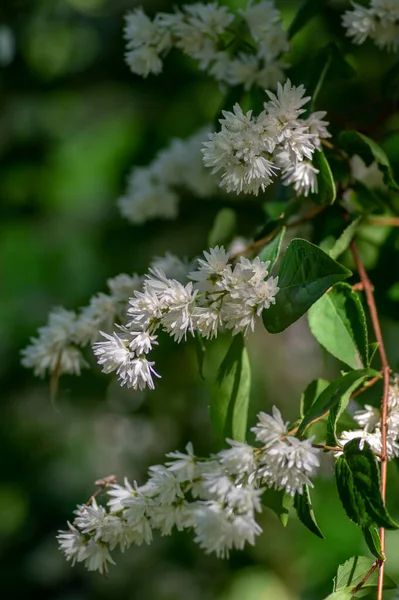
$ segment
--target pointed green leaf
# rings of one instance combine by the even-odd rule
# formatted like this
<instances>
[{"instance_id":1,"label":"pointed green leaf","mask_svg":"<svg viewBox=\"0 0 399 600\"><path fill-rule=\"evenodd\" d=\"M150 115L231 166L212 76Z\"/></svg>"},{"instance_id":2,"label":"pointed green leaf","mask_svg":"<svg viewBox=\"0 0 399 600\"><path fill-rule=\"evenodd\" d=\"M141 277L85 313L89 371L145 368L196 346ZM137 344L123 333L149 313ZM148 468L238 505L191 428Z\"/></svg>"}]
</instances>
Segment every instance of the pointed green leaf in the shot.
<instances>
[{"instance_id":1,"label":"pointed green leaf","mask_svg":"<svg viewBox=\"0 0 399 600\"><path fill-rule=\"evenodd\" d=\"M298 435L301 436L309 424L316 419L327 413L332 407L336 405L339 401L349 390L353 391L366 377L373 377L381 374L371 369L363 369L365 370L353 371L335 380L322 392L314 403L309 409L305 415L298 429Z\"/></svg>"},{"instance_id":2,"label":"pointed green leaf","mask_svg":"<svg viewBox=\"0 0 399 600\"><path fill-rule=\"evenodd\" d=\"M375 526L371 526L363 529L363 535L366 543L371 553L377 558L384 560L385 558L382 552L381 547L381 542L378 530Z\"/></svg>"},{"instance_id":3,"label":"pointed green leaf","mask_svg":"<svg viewBox=\"0 0 399 600\"><path fill-rule=\"evenodd\" d=\"M216 381L212 384L210 410L212 423L216 431L223 439L229 437L237 440L244 441L246 432L251 380L250 367L247 351L244 345L242 334L238 334L234 339L219 369Z\"/></svg>"},{"instance_id":4,"label":"pointed green leaf","mask_svg":"<svg viewBox=\"0 0 399 600\"><path fill-rule=\"evenodd\" d=\"M288 30L288 38L291 39L297 33L313 18L323 9L324 0L305 0L301 5L294 18Z\"/></svg>"},{"instance_id":5,"label":"pointed green leaf","mask_svg":"<svg viewBox=\"0 0 399 600\"><path fill-rule=\"evenodd\" d=\"M379 343L377 342L373 342L369 344L368 355L369 353L369 363L371 366L371 364L376 353L378 349L379 345Z\"/></svg>"},{"instance_id":6,"label":"pointed green leaf","mask_svg":"<svg viewBox=\"0 0 399 600\"><path fill-rule=\"evenodd\" d=\"M235 233L237 222L237 217L235 211L229 208L223 208L217 213L211 230L208 237L208 245L211 247L228 244L232 239Z\"/></svg>"},{"instance_id":7,"label":"pointed green leaf","mask_svg":"<svg viewBox=\"0 0 399 600\"><path fill-rule=\"evenodd\" d=\"M302 419L316 400L321 393L330 383L326 380L322 379L318 379L312 381L305 389L301 396L300 403L300 415Z\"/></svg>"},{"instance_id":8,"label":"pointed green leaf","mask_svg":"<svg viewBox=\"0 0 399 600\"><path fill-rule=\"evenodd\" d=\"M270 261L269 272L271 271L279 256L281 248L281 244L284 236L286 232L286 227L282 227L275 237L263 248L259 254L260 260L264 262Z\"/></svg>"},{"instance_id":9,"label":"pointed green leaf","mask_svg":"<svg viewBox=\"0 0 399 600\"><path fill-rule=\"evenodd\" d=\"M333 175L329 164L325 156L323 151L316 151L313 157L313 166L320 171L317 175L318 189L317 194L313 195L312 198L317 203L321 205L329 205L333 204L336 198L336 188Z\"/></svg>"},{"instance_id":10,"label":"pointed green leaf","mask_svg":"<svg viewBox=\"0 0 399 600\"><path fill-rule=\"evenodd\" d=\"M340 146L351 155L358 154L368 165L375 161L378 163L380 169L384 175L384 180L387 185L396 191L398 191L399 187L394 178L391 166L388 157L382 148L373 140L367 136L357 131L343 131L339 137Z\"/></svg>"},{"instance_id":11,"label":"pointed green leaf","mask_svg":"<svg viewBox=\"0 0 399 600\"><path fill-rule=\"evenodd\" d=\"M299 520L314 534L322 539L325 539L325 537L321 531L316 521L311 501L309 486L305 484L304 489L302 494L296 494L294 500L294 504Z\"/></svg>"},{"instance_id":12,"label":"pointed green leaf","mask_svg":"<svg viewBox=\"0 0 399 600\"><path fill-rule=\"evenodd\" d=\"M289 494L281 490L267 489L262 495L262 504L267 507L274 511L279 518L283 526L286 527L289 517L289 510L293 507L294 503L294 498Z\"/></svg>"},{"instance_id":13,"label":"pointed green leaf","mask_svg":"<svg viewBox=\"0 0 399 600\"><path fill-rule=\"evenodd\" d=\"M346 391L335 405L331 408L328 416L326 434L326 444L331 446L338 445L337 426L338 422L348 405L352 393L363 383L367 376L356 380Z\"/></svg>"},{"instance_id":14,"label":"pointed green leaf","mask_svg":"<svg viewBox=\"0 0 399 600\"><path fill-rule=\"evenodd\" d=\"M358 217L351 222L345 229L336 241L332 249L328 252L331 257L335 260L348 248L353 238L357 228L361 221L361 217Z\"/></svg>"},{"instance_id":15,"label":"pointed green leaf","mask_svg":"<svg viewBox=\"0 0 399 600\"><path fill-rule=\"evenodd\" d=\"M279 291L276 297L276 303L263 311L263 321L266 328L270 333L278 333L282 331L298 319L324 294L326 290L334 284L345 279L351 275L350 271L332 259L318 247L302 239L293 239L290 244L283 258L279 274Z\"/></svg>"},{"instance_id":16,"label":"pointed green leaf","mask_svg":"<svg viewBox=\"0 0 399 600\"><path fill-rule=\"evenodd\" d=\"M368 365L368 340L366 319L362 305L357 293L353 291L351 286L345 283L338 283L329 290L310 308L308 315L310 330L319 343L332 355L354 369L358 369Z\"/></svg>"},{"instance_id":17,"label":"pointed green leaf","mask_svg":"<svg viewBox=\"0 0 399 600\"><path fill-rule=\"evenodd\" d=\"M353 599L353 595L352 593L353 587L348 587L338 590L340 591L334 592L324 599L327 600L351 600Z\"/></svg>"},{"instance_id":18,"label":"pointed green leaf","mask_svg":"<svg viewBox=\"0 0 399 600\"><path fill-rule=\"evenodd\" d=\"M349 518L363 528L375 525L389 529L397 529L398 525L392 520L383 503L380 490L380 473L376 458L369 444L357 438L352 440L345 445L343 455L338 458L336 465L336 481L339 495L344 508Z\"/></svg>"},{"instance_id":19,"label":"pointed green leaf","mask_svg":"<svg viewBox=\"0 0 399 600\"><path fill-rule=\"evenodd\" d=\"M351 558L338 567L337 575L334 579L334 590L337 591L344 589L350 586L355 587L360 583L372 567L375 561L371 557L357 556ZM376 569L367 580L364 584L363 588L376 588L378 585L378 569ZM385 575L384 580L384 589L394 589L398 586L392 581L392 579Z\"/></svg>"}]
</instances>

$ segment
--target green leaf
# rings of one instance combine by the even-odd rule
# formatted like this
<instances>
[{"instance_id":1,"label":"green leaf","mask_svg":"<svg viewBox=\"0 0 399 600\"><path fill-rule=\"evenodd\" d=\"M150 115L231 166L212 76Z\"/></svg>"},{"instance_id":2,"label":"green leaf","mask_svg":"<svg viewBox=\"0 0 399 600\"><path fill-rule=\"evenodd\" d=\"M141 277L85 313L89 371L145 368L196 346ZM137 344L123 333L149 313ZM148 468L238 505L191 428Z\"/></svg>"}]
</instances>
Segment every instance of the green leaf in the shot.
<instances>
[{"instance_id":1,"label":"green leaf","mask_svg":"<svg viewBox=\"0 0 399 600\"><path fill-rule=\"evenodd\" d=\"M357 438L352 440L345 445L343 455L338 458L336 465L336 479L339 496L349 518L363 528L375 525L389 529L397 529L398 525L392 520L384 506L380 490L380 473L376 458L368 442L363 442L364 446L361 450L361 440Z\"/></svg>"},{"instance_id":2,"label":"green leaf","mask_svg":"<svg viewBox=\"0 0 399 600\"><path fill-rule=\"evenodd\" d=\"M300 403L300 415L302 419L306 413L310 408L321 393L329 384L328 380L320 379L316 379L309 384L304 391L301 396Z\"/></svg>"},{"instance_id":3,"label":"green leaf","mask_svg":"<svg viewBox=\"0 0 399 600\"><path fill-rule=\"evenodd\" d=\"M310 330L319 343L332 355L354 369L362 368L368 365L368 340L366 320L362 304L356 292L352 290L351 286L345 283L338 283L329 290L309 309L308 316Z\"/></svg>"},{"instance_id":4,"label":"green leaf","mask_svg":"<svg viewBox=\"0 0 399 600\"><path fill-rule=\"evenodd\" d=\"M326 389L322 392L314 403L309 409L305 415L298 429L298 435L301 436L309 424L326 413L337 404L342 397L350 390L352 391L363 381L365 377L373 377L380 374L372 369L365 369L363 370L353 371L331 382Z\"/></svg>"},{"instance_id":5,"label":"green leaf","mask_svg":"<svg viewBox=\"0 0 399 600\"><path fill-rule=\"evenodd\" d=\"M281 248L281 244L284 236L286 232L286 227L282 227L282 228L272 240L272 241L263 248L259 254L260 260L264 262L270 261L269 273L271 271L279 256Z\"/></svg>"},{"instance_id":6,"label":"green leaf","mask_svg":"<svg viewBox=\"0 0 399 600\"><path fill-rule=\"evenodd\" d=\"M275 512L283 526L286 527L289 517L289 510L293 507L294 503L294 498L289 494L281 490L277 491L278 490L268 489L262 494L262 504L269 508Z\"/></svg>"},{"instance_id":7,"label":"green leaf","mask_svg":"<svg viewBox=\"0 0 399 600\"><path fill-rule=\"evenodd\" d=\"M237 217L235 211L229 208L223 208L217 213L211 230L208 237L208 244L211 248L217 245L225 245L231 241L235 233L237 221Z\"/></svg>"},{"instance_id":8,"label":"green leaf","mask_svg":"<svg viewBox=\"0 0 399 600\"><path fill-rule=\"evenodd\" d=\"M270 333L280 333L298 319L324 294L326 290L334 284L345 279L351 275L350 271L332 259L317 246L302 239L293 239L290 244L282 260L279 275L279 291L276 297L276 303L263 311L263 321L266 328Z\"/></svg>"},{"instance_id":9,"label":"green leaf","mask_svg":"<svg viewBox=\"0 0 399 600\"><path fill-rule=\"evenodd\" d=\"M199 374L202 379L205 379L204 374L204 364L206 348L205 345L204 340L201 336L197 330L194 338L197 358L198 368Z\"/></svg>"},{"instance_id":10,"label":"green leaf","mask_svg":"<svg viewBox=\"0 0 399 600\"><path fill-rule=\"evenodd\" d=\"M246 432L251 380L250 365L246 348L245 348L242 335L238 334L234 338L226 355L220 366L216 380L212 385L210 410L212 423L216 431L224 439L228 437L244 442Z\"/></svg>"},{"instance_id":11,"label":"green leaf","mask_svg":"<svg viewBox=\"0 0 399 600\"><path fill-rule=\"evenodd\" d=\"M322 0L305 0L300 7L295 16L289 27L288 32L288 39L292 39L305 25L323 9L324 1Z\"/></svg>"},{"instance_id":12,"label":"green leaf","mask_svg":"<svg viewBox=\"0 0 399 600\"><path fill-rule=\"evenodd\" d=\"M329 205L333 204L336 198L336 188L333 175L329 164L325 156L323 151L316 151L313 157L313 166L319 170L317 175L318 187L318 193L311 197L317 204L324 205Z\"/></svg>"},{"instance_id":13,"label":"green leaf","mask_svg":"<svg viewBox=\"0 0 399 600\"><path fill-rule=\"evenodd\" d=\"M375 557L380 559L385 560L384 556L381 549L381 542L378 530L375 526L371 526L363 529L363 535L366 543L370 551Z\"/></svg>"},{"instance_id":14,"label":"green leaf","mask_svg":"<svg viewBox=\"0 0 399 600\"><path fill-rule=\"evenodd\" d=\"M324 599L327 600L352 600L353 596L352 592L353 588L354 587L348 587L338 590L340 591L334 592Z\"/></svg>"},{"instance_id":15,"label":"green leaf","mask_svg":"<svg viewBox=\"0 0 399 600\"><path fill-rule=\"evenodd\" d=\"M332 248L328 253L331 257L335 260L348 248L353 238L355 233L358 226L361 221L361 217L359 217L350 223L339 237Z\"/></svg>"},{"instance_id":16,"label":"green leaf","mask_svg":"<svg viewBox=\"0 0 399 600\"><path fill-rule=\"evenodd\" d=\"M339 142L343 149L347 151L351 155L358 154L366 163L368 165L375 161L376 161L384 175L384 180L387 185L396 191L398 191L399 187L394 179L392 169L388 158L385 152L377 143L367 136L357 131L342 131L339 137Z\"/></svg>"},{"instance_id":17,"label":"green leaf","mask_svg":"<svg viewBox=\"0 0 399 600\"><path fill-rule=\"evenodd\" d=\"M349 559L344 564L339 566L336 577L334 579L334 591L345 589L349 586L356 587L370 570L375 562L371 557L357 556ZM378 569L376 569L367 580L361 588L376 588L378 585ZM384 578L384 589L395 589L397 586L392 579L385 575Z\"/></svg>"},{"instance_id":18,"label":"green leaf","mask_svg":"<svg viewBox=\"0 0 399 600\"><path fill-rule=\"evenodd\" d=\"M294 504L299 520L314 534L322 539L325 539L325 537L321 531L316 521L311 501L309 486L305 484L304 489L302 494L296 494L294 500Z\"/></svg>"},{"instance_id":19,"label":"green leaf","mask_svg":"<svg viewBox=\"0 0 399 600\"><path fill-rule=\"evenodd\" d=\"M399 301L399 282L394 283L389 289L387 293L389 299L396 302Z\"/></svg>"},{"instance_id":20,"label":"green leaf","mask_svg":"<svg viewBox=\"0 0 399 600\"><path fill-rule=\"evenodd\" d=\"M377 190L370 189L365 184L360 181L356 180L348 191L349 195L349 203L352 204L356 212L362 215L367 215L371 213L379 213L383 212L385 208L385 204L378 194Z\"/></svg>"},{"instance_id":21,"label":"green leaf","mask_svg":"<svg viewBox=\"0 0 399 600\"><path fill-rule=\"evenodd\" d=\"M349 64L341 50L336 43L332 42L321 48L317 54L310 67L310 73L309 80L305 86L308 93L311 97L309 112L313 112L315 109L316 101L319 94L328 75L328 82L330 83L335 80L340 80L356 76L356 72L352 65Z\"/></svg>"},{"instance_id":22,"label":"green leaf","mask_svg":"<svg viewBox=\"0 0 399 600\"><path fill-rule=\"evenodd\" d=\"M326 444L331 446L338 445L337 432L337 424L348 405L351 396L354 391L366 378L366 376L358 380L356 380L351 387L350 386L337 403L331 408L328 416L326 432Z\"/></svg>"},{"instance_id":23,"label":"green leaf","mask_svg":"<svg viewBox=\"0 0 399 600\"><path fill-rule=\"evenodd\" d=\"M371 365L375 355L378 349L379 345L379 343L377 342L373 342L369 344L368 355L369 353L369 365Z\"/></svg>"}]
</instances>

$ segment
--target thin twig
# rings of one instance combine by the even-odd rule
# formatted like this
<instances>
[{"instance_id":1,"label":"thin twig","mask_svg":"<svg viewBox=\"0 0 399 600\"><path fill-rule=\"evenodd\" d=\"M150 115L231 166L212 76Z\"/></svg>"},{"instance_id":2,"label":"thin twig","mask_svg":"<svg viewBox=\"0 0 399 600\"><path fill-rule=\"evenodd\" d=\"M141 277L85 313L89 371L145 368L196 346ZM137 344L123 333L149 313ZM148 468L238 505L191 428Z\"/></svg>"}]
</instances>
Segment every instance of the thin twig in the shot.
<instances>
[{"instance_id":1,"label":"thin twig","mask_svg":"<svg viewBox=\"0 0 399 600\"><path fill-rule=\"evenodd\" d=\"M364 222L365 225L386 226L388 226L399 227L399 217L389 216L372 216L367 218Z\"/></svg>"},{"instance_id":2,"label":"thin twig","mask_svg":"<svg viewBox=\"0 0 399 600\"><path fill-rule=\"evenodd\" d=\"M354 392L353 391L352 398L353 398L359 395L370 388L372 386L377 382L380 381L381 377L380 376L376 376L370 380L364 385L360 388Z\"/></svg>"},{"instance_id":3,"label":"thin twig","mask_svg":"<svg viewBox=\"0 0 399 600\"><path fill-rule=\"evenodd\" d=\"M374 296L374 289L361 260L357 247L356 242L352 240L351 245L351 249L361 280L363 284L372 323L376 339L379 345L378 348L381 359L384 388L381 409L381 440L382 444L381 467L381 494L384 504L386 499L387 471L387 429L388 401L390 369L382 336L380 324ZM384 566L384 561L380 561L378 583L377 600L382 600L383 596ZM381 548L382 554L385 555L385 528L380 529Z\"/></svg>"},{"instance_id":4,"label":"thin twig","mask_svg":"<svg viewBox=\"0 0 399 600\"><path fill-rule=\"evenodd\" d=\"M371 568L370 569L359 583L352 591L352 595L355 595L364 585L373 573L377 567L379 567L384 562L380 559L376 559Z\"/></svg>"},{"instance_id":5,"label":"thin twig","mask_svg":"<svg viewBox=\"0 0 399 600\"><path fill-rule=\"evenodd\" d=\"M232 258L235 258L247 254L264 246L276 236L280 228L275 229L271 233L264 237L250 244L243 250L233 255ZM302 224L312 219L320 213L324 211L328 207L325 205L323 206L317 206L308 212L307 214L291 223L284 225L288 228L293 228Z\"/></svg>"}]
</instances>

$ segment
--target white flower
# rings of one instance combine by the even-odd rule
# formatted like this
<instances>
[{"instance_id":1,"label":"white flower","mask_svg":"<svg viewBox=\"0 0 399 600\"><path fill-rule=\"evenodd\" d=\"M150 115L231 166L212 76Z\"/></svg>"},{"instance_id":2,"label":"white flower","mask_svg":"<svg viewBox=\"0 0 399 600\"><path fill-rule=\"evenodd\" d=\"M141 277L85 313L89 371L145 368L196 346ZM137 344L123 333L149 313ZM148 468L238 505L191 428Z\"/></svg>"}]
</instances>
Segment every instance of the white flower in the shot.
<instances>
[{"instance_id":1,"label":"white flower","mask_svg":"<svg viewBox=\"0 0 399 600\"><path fill-rule=\"evenodd\" d=\"M128 13L125 17L126 23L124 31L125 37L128 41L128 46L131 48L136 48L142 45L149 45L153 43L154 39L158 34L158 26L144 13L142 8L138 8L133 11Z\"/></svg>"},{"instance_id":2,"label":"white flower","mask_svg":"<svg viewBox=\"0 0 399 600\"><path fill-rule=\"evenodd\" d=\"M243 17L247 23L252 36L255 40L262 39L264 35L273 25L276 21L280 20L280 12L275 7L274 2L270 1L263 1L255 4L251 1L245 10L240 11Z\"/></svg>"},{"instance_id":3,"label":"white flower","mask_svg":"<svg viewBox=\"0 0 399 600\"><path fill-rule=\"evenodd\" d=\"M232 548L243 549L246 543L254 545L256 536L260 534L262 530L251 515L233 515L229 516L220 504L216 502L208 502L199 505L195 512L195 531L196 535L195 540L206 553L215 552L218 557L228 557L229 552Z\"/></svg>"},{"instance_id":4,"label":"white flower","mask_svg":"<svg viewBox=\"0 0 399 600\"><path fill-rule=\"evenodd\" d=\"M122 501L126 500L135 495L135 489L131 485L125 476L124 482L124 486L117 484L112 484L107 490L107 494L112 497L108 502L111 512L117 512L123 509L124 505Z\"/></svg>"},{"instance_id":5,"label":"white flower","mask_svg":"<svg viewBox=\"0 0 399 600\"><path fill-rule=\"evenodd\" d=\"M67 561L71 560L73 567L77 562L81 562L87 558L87 542L85 536L83 536L79 530L68 522L69 531L59 531L57 538L59 542L60 549L64 554Z\"/></svg>"},{"instance_id":6,"label":"white flower","mask_svg":"<svg viewBox=\"0 0 399 600\"><path fill-rule=\"evenodd\" d=\"M130 350L135 352L140 355L143 354L147 354L151 350L153 346L158 344L156 335L151 335L145 331L139 332L129 332L133 339L129 344Z\"/></svg>"},{"instance_id":7,"label":"white flower","mask_svg":"<svg viewBox=\"0 0 399 600\"><path fill-rule=\"evenodd\" d=\"M85 561L85 565L88 571L94 571L98 570L101 574L105 574L108 570L108 563L115 564L109 552L108 547L103 543L93 541L95 540L90 540L87 545Z\"/></svg>"},{"instance_id":8,"label":"white flower","mask_svg":"<svg viewBox=\"0 0 399 600\"><path fill-rule=\"evenodd\" d=\"M217 338L218 328L221 323L220 311L214 307L195 307L192 313L191 317L193 325L193 328L199 332L201 336L207 339Z\"/></svg>"},{"instance_id":9,"label":"white flower","mask_svg":"<svg viewBox=\"0 0 399 600\"><path fill-rule=\"evenodd\" d=\"M231 448L221 451L216 455L221 464L227 471L229 473L233 475L251 475L255 470L254 448L246 443L239 442L235 440L228 439L227 441L231 447Z\"/></svg>"},{"instance_id":10,"label":"white flower","mask_svg":"<svg viewBox=\"0 0 399 600\"><path fill-rule=\"evenodd\" d=\"M111 335L100 331L100 333L107 341L96 342L93 346L93 351L97 357L97 362L103 367L102 369L104 373L110 373L114 371L124 379L127 377L127 373L130 368L131 360L133 355L129 350L127 346L127 342L115 333Z\"/></svg>"},{"instance_id":11,"label":"white flower","mask_svg":"<svg viewBox=\"0 0 399 600\"><path fill-rule=\"evenodd\" d=\"M255 434L256 440L262 442L264 445L269 446L275 443L288 434L288 422L284 422L278 408L274 406L272 410L272 416L262 411L258 415L258 424L250 430Z\"/></svg>"},{"instance_id":12,"label":"white flower","mask_svg":"<svg viewBox=\"0 0 399 600\"><path fill-rule=\"evenodd\" d=\"M145 78L151 73L157 75L162 71L163 64L155 47L151 46L141 46L141 47L128 51L125 56L127 64L135 74L142 76Z\"/></svg>"},{"instance_id":13,"label":"white flower","mask_svg":"<svg viewBox=\"0 0 399 600\"><path fill-rule=\"evenodd\" d=\"M293 184L294 189L298 196L303 196L307 197L309 193L316 194L318 190L317 175L319 172L310 162L302 161L295 165L293 165L284 170L282 180L283 178L283 184L288 186Z\"/></svg>"},{"instance_id":14,"label":"white flower","mask_svg":"<svg viewBox=\"0 0 399 600\"><path fill-rule=\"evenodd\" d=\"M176 280L169 280L169 286L164 290L163 299L165 306L167 310L162 315L161 322L166 331L173 336L174 340L179 342L186 337L188 331L193 334L193 325L191 315L194 306L197 290L194 291L192 281L184 286Z\"/></svg>"},{"instance_id":15,"label":"white flower","mask_svg":"<svg viewBox=\"0 0 399 600\"><path fill-rule=\"evenodd\" d=\"M304 485L314 486L308 478L313 475L320 463L318 457L319 449L313 448L311 439L301 440L293 436L289 436L282 440L278 441L264 451L260 458L260 464L259 473L266 484L278 490L282 489L293 496L297 493L302 494Z\"/></svg>"},{"instance_id":16,"label":"white flower","mask_svg":"<svg viewBox=\"0 0 399 600\"><path fill-rule=\"evenodd\" d=\"M265 105L269 116L275 119L280 123L286 125L296 125L299 117L306 110L302 108L311 98L309 97L303 97L305 93L305 89L303 85L297 86L293 86L288 79L284 85L278 84L277 89L277 95L269 91L266 92L270 100Z\"/></svg>"},{"instance_id":17,"label":"white flower","mask_svg":"<svg viewBox=\"0 0 399 600\"><path fill-rule=\"evenodd\" d=\"M185 498L178 479L173 472L163 465L156 465L149 468L150 477L147 484L142 488L144 493L150 497L155 499L158 504L171 504L179 498Z\"/></svg>"},{"instance_id":18,"label":"white flower","mask_svg":"<svg viewBox=\"0 0 399 600\"><path fill-rule=\"evenodd\" d=\"M194 517L193 512L189 503L184 501L177 504L171 505L165 505L163 504L152 507L151 512L151 525L161 531L161 535L170 535L173 527L176 527L178 531L182 531L185 528L194 526Z\"/></svg>"},{"instance_id":19,"label":"white flower","mask_svg":"<svg viewBox=\"0 0 399 600\"><path fill-rule=\"evenodd\" d=\"M128 316L133 317L127 326L131 328L142 328L151 331L157 327L158 322L162 315L163 303L156 292L150 286L146 285L143 292L135 292L134 297L129 300L129 307L127 311Z\"/></svg>"},{"instance_id":20,"label":"white flower","mask_svg":"<svg viewBox=\"0 0 399 600\"><path fill-rule=\"evenodd\" d=\"M119 373L121 385L127 385L128 388L132 388L136 390L142 390L147 387L150 389L154 389L153 374L160 379L160 376L153 367L155 363L143 358L136 358L130 361L130 365L128 370Z\"/></svg>"},{"instance_id":21,"label":"white flower","mask_svg":"<svg viewBox=\"0 0 399 600\"><path fill-rule=\"evenodd\" d=\"M187 260L182 260L178 257L170 252L166 252L164 256L157 257L151 262L150 267L155 268L160 270L164 273L166 277L170 279L174 279L182 283L187 280L188 273L191 266Z\"/></svg>"},{"instance_id":22,"label":"white flower","mask_svg":"<svg viewBox=\"0 0 399 600\"><path fill-rule=\"evenodd\" d=\"M381 419L381 414L379 410L371 406L366 404L364 410L360 410L356 411L353 417L354 419L361 427L370 432L374 430L379 423Z\"/></svg>"},{"instance_id":23,"label":"white flower","mask_svg":"<svg viewBox=\"0 0 399 600\"><path fill-rule=\"evenodd\" d=\"M143 278L135 273L132 277L126 274L120 274L115 277L111 278L107 280L107 284L109 288L114 299L118 302L128 302L129 297L133 296L134 291L141 290L143 283Z\"/></svg>"},{"instance_id":24,"label":"white flower","mask_svg":"<svg viewBox=\"0 0 399 600\"><path fill-rule=\"evenodd\" d=\"M79 350L74 344L76 333L76 327L77 321L76 314L72 311L68 311L62 308L56 308L49 315L48 324L38 330L39 336L36 338L31 338L31 344L26 348L22 352L23 357L21 361L22 365L28 368L33 368L35 375L44 376L47 370L50 373L56 372L60 375L64 373L80 375L81 369L88 366Z\"/></svg>"},{"instance_id":25,"label":"white flower","mask_svg":"<svg viewBox=\"0 0 399 600\"><path fill-rule=\"evenodd\" d=\"M375 22L373 18L373 14L366 8L355 3L353 3L354 9L353 11L346 11L342 18L342 24L347 30L346 35L353 37L354 43L359 44L363 43L375 27Z\"/></svg>"},{"instance_id":26,"label":"white flower","mask_svg":"<svg viewBox=\"0 0 399 600\"><path fill-rule=\"evenodd\" d=\"M173 473L179 482L183 482L187 481L192 482L196 479L201 477L201 472L198 466L192 443L190 441L186 447L187 454L178 451L169 453L166 456L174 460L165 463L169 470Z\"/></svg>"},{"instance_id":27,"label":"white flower","mask_svg":"<svg viewBox=\"0 0 399 600\"><path fill-rule=\"evenodd\" d=\"M95 533L95 540L101 538L101 530L106 514L104 507L98 505L94 497L90 505L82 505L74 512L78 515L74 522L83 533Z\"/></svg>"},{"instance_id":28,"label":"white flower","mask_svg":"<svg viewBox=\"0 0 399 600\"><path fill-rule=\"evenodd\" d=\"M197 283L197 288L203 291L212 289L215 283L220 280L229 261L229 253L225 251L223 246L217 246L213 248L210 248L209 252L205 251L203 252L205 259L199 258L197 270L189 273L188 277Z\"/></svg>"}]
</instances>

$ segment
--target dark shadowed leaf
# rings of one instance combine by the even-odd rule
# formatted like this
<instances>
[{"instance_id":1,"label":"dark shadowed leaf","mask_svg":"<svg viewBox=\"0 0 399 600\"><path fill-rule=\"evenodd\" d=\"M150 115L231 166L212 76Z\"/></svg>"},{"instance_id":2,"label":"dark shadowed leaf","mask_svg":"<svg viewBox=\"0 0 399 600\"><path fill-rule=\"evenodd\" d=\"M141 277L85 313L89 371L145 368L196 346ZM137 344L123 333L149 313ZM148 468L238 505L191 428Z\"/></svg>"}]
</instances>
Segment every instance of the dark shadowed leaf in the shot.
<instances>
[{"instance_id":1,"label":"dark shadowed leaf","mask_svg":"<svg viewBox=\"0 0 399 600\"><path fill-rule=\"evenodd\" d=\"M343 455L338 458L336 465L336 481L340 499L349 518L363 528L375 525L389 529L397 529L398 525L392 520L385 507L381 497L380 486L380 476L379 469L375 455L367 442L363 442L363 447L360 439L353 439L345 445Z\"/></svg>"},{"instance_id":2,"label":"dark shadowed leaf","mask_svg":"<svg viewBox=\"0 0 399 600\"><path fill-rule=\"evenodd\" d=\"M366 163L368 165L375 161L378 163L380 169L384 175L384 180L387 185L396 191L398 191L399 187L394 179L392 169L388 157L382 148L373 140L367 136L357 131L343 131L339 137L339 142L342 148L351 155L358 154Z\"/></svg>"},{"instance_id":3,"label":"dark shadowed leaf","mask_svg":"<svg viewBox=\"0 0 399 600\"><path fill-rule=\"evenodd\" d=\"M300 403L300 415L302 419L307 412L321 393L330 383L326 380L322 379L318 379L312 381L305 389L301 396Z\"/></svg>"},{"instance_id":4,"label":"dark shadowed leaf","mask_svg":"<svg viewBox=\"0 0 399 600\"><path fill-rule=\"evenodd\" d=\"M311 501L309 486L305 485L304 489L302 494L295 494L294 504L299 520L314 534L318 537L325 539L325 537L321 531L316 521Z\"/></svg>"},{"instance_id":5,"label":"dark shadowed leaf","mask_svg":"<svg viewBox=\"0 0 399 600\"><path fill-rule=\"evenodd\" d=\"M244 344L242 335L238 334L234 339L219 369L216 381L212 384L210 410L212 423L216 431L223 439L229 437L241 441L245 440L250 392L251 376L248 355Z\"/></svg>"},{"instance_id":6,"label":"dark shadowed leaf","mask_svg":"<svg viewBox=\"0 0 399 600\"><path fill-rule=\"evenodd\" d=\"M324 0L305 0L300 6L288 30L288 38L290 39L297 33L315 16L320 12L321 12L325 3Z\"/></svg>"},{"instance_id":7,"label":"dark shadowed leaf","mask_svg":"<svg viewBox=\"0 0 399 600\"><path fill-rule=\"evenodd\" d=\"M357 293L353 291L351 286L345 283L338 283L325 293L310 309L308 313L309 325L312 333L319 343L332 355L354 369L359 369L368 365L368 340L366 319L362 305Z\"/></svg>"},{"instance_id":8,"label":"dark shadowed leaf","mask_svg":"<svg viewBox=\"0 0 399 600\"><path fill-rule=\"evenodd\" d=\"M289 494L281 490L277 491L278 490L268 489L262 494L262 504L274 511L279 518L281 522L284 527L288 524L289 512L294 504L294 498Z\"/></svg>"},{"instance_id":9,"label":"dark shadowed leaf","mask_svg":"<svg viewBox=\"0 0 399 600\"><path fill-rule=\"evenodd\" d=\"M290 244L283 258L279 274L279 284L280 290L276 297L276 304L263 311L263 321L266 328L271 334L281 332L302 316L333 284L345 279L351 275L350 271L332 259L317 246L302 239L294 239Z\"/></svg>"},{"instance_id":10,"label":"dark shadowed leaf","mask_svg":"<svg viewBox=\"0 0 399 600\"><path fill-rule=\"evenodd\" d=\"M371 369L365 369L363 370L353 371L335 380L322 392L314 403L309 409L305 415L298 429L298 436L302 435L306 428L311 422L325 414L339 402L344 395L350 391L353 392L356 387L363 381L365 377L370 377L379 376L378 372Z\"/></svg>"},{"instance_id":11,"label":"dark shadowed leaf","mask_svg":"<svg viewBox=\"0 0 399 600\"><path fill-rule=\"evenodd\" d=\"M313 165L320 171L317 175L318 187L318 192L311 197L317 203L321 205L329 205L333 204L336 198L336 189L333 175L329 164L325 156L323 151L315 151L313 158Z\"/></svg>"},{"instance_id":12,"label":"dark shadowed leaf","mask_svg":"<svg viewBox=\"0 0 399 600\"><path fill-rule=\"evenodd\" d=\"M363 535L366 543L371 553L377 558L384 560L384 556L381 550L381 542L378 530L375 526L371 526L363 529Z\"/></svg>"},{"instance_id":13,"label":"dark shadowed leaf","mask_svg":"<svg viewBox=\"0 0 399 600\"><path fill-rule=\"evenodd\" d=\"M281 244L284 236L286 232L286 227L282 227L282 228L272 240L263 248L259 254L259 258L264 262L270 261L269 272L271 271L279 256L281 248Z\"/></svg>"}]
</instances>

